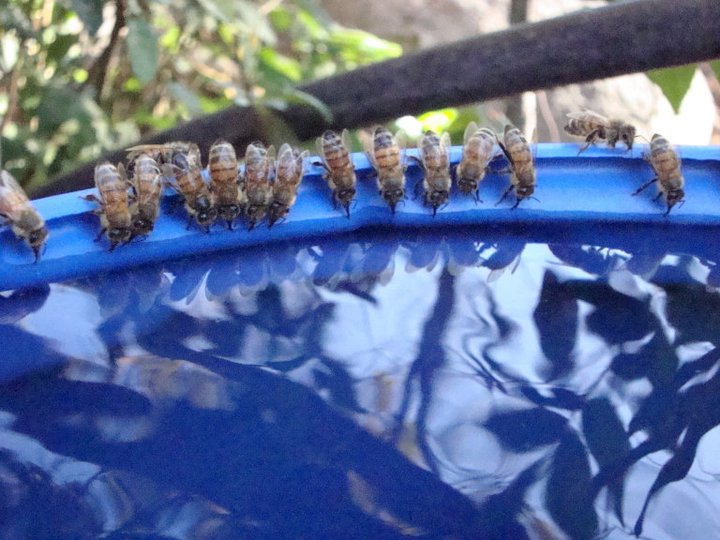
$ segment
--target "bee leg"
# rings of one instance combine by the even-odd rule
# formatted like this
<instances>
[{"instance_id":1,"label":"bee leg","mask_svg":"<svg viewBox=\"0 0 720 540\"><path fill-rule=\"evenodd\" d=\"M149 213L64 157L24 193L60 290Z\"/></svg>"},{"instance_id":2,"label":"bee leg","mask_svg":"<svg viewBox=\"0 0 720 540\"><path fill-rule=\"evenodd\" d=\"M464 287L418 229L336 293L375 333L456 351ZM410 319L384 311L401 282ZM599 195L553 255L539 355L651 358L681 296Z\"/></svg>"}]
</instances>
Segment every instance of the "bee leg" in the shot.
<instances>
[{"instance_id":1,"label":"bee leg","mask_svg":"<svg viewBox=\"0 0 720 540\"><path fill-rule=\"evenodd\" d=\"M511 184L503 194L502 196L495 205L496 206L498 206L509 194L514 188L514 185Z\"/></svg>"},{"instance_id":2,"label":"bee leg","mask_svg":"<svg viewBox=\"0 0 720 540\"><path fill-rule=\"evenodd\" d=\"M479 203L483 203L483 201L479 196L479 189L480 188L476 189L474 193L474 198L473 196L476 205Z\"/></svg>"},{"instance_id":3,"label":"bee leg","mask_svg":"<svg viewBox=\"0 0 720 540\"><path fill-rule=\"evenodd\" d=\"M193 223L194 218L191 214L188 218L188 221L186 225L186 230L190 230L191 227Z\"/></svg>"},{"instance_id":4,"label":"bee leg","mask_svg":"<svg viewBox=\"0 0 720 540\"><path fill-rule=\"evenodd\" d=\"M513 210L515 209L519 206L520 202L524 199L518 198L516 196L516 201L514 205L509 209Z\"/></svg>"},{"instance_id":5,"label":"bee leg","mask_svg":"<svg viewBox=\"0 0 720 540\"><path fill-rule=\"evenodd\" d=\"M101 203L100 199L95 195L93 194L89 194L84 196L80 196L78 197L82 199L91 202L95 202L99 204L101 204Z\"/></svg>"},{"instance_id":6,"label":"bee leg","mask_svg":"<svg viewBox=\"0 0 720 540\"><path fill-rule=\"evenodd\" d=\"M598 130L594 130L586 137L585 142L580 148L579 152L578 150L578 155L579 155L583 152L589 148L589 146L595 142L597 138L599 133Z\"/></svg>"},{"instance_id":7,"label":"bee leg","mask_svg":"<svg viewBox=\"0 0 720 540\"><path fill-rule=\"evenodd\" d=\"M651 180L647 182L642 185L632 193L633 196L637 195L654 183L658 181L657 177L656 177Z\"/></svg>"},{"instance_id":8,"label":"bee leg","mask_svg":"<svg viewBox=\"0 0 720 540\"><path fill-rule=\"evenodd\" d=\"M423 162L418 157L412 156L407 156L407 159L413 161L415 164L416 165L422 169L425 170L425 168Z\"/></svg>"},{"instance_id":9,"label":"bee leg","mask_svg":"<svg viewBox=\"0 0 720 540\"><path fill-rule=\"evenodd\" d=\"M226 219L227 225L229 230L233 230L233 220L231 219L227 220Z\"/></svg>"},{"instance_id":10,"label":"bee leg","mask_svg":"<svg viewBox=\"0 0 720 540\"><path fill-rule=\"evenodd\" d=\"M662 197L663 193L661 192L659 192L655 198L654 197L653 202L656 202Z\"/></svg>"},{"instance_id":11,"label":"bee leg","mask_svg":"<svg viewBox=\"0 0 720 540\"><path fill-rule=\"evenodd\" d=\"M350 201L347 202L343 204L346 214L346 216L349 220L350 216Z\"/></svg>"},{"instance_id":12,"label":"bee leg","mask_svg":"<svg viewBox=\"0 0 720 540\"><path fill-rule=\"evenodd\" d=\"M102 228L94 239L94 242L98 242L100 241L107 230L106 228Z\"/></svg>"},{"instance_id":13,"label":"bee leg","mask_svg":"<svg viewBox=\"0 0 720 540\"><path fill-rule=\"evenodd\" d=\"M338 203L337 194L337 190L333 190L332 194L331 195L331 199L333 206L333 210L337 209Z\"/></svg>"},{"instance_id":14,"label":"bee leg","mask_svg":"<svg viewBox=\"0 0 720 540\"><path fill-rule=\"evenodd\" d=\"M498 140L498 144L506 158L512 168L513 164L512 158L511 156L507 150L504 144Z\"/></svg>"},{"instance_id":15,"label":"bee leg","mask_svg":"<svg viewBox=\"0 0 720 540\"><path fill-rule=\"evenodd\" d=\"M418 180L415 184L413 190L413 200L417 199L417 198L420 194L420 189L422 186L422 180ZM424 203L426 206L427 204L427 198L426 196Z\"/></svg>"},{"instance_id":16,"label":"bee leg","mask_svg":"<svg viewBox=\"0 0 720 540\"><path fill-rule=\"evenodd\" d=\"M35 257L34 264L36 264L39 262L40 258L40 247L38 246L33 246L32 249L34 253Z\"/></svg>"}]
</instances>

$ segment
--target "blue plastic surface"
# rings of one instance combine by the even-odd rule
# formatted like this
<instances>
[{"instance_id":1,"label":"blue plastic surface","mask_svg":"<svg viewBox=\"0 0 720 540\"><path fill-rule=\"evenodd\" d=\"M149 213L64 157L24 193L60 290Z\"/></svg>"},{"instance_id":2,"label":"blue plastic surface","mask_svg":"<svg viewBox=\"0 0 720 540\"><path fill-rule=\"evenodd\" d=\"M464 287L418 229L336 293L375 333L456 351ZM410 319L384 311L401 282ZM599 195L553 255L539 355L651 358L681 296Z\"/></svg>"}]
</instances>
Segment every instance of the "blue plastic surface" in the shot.
<instances>
[{"instance_id":1,"label":"blue plastic surface","mask_svg":"<svg viewBox=\"0 0 720 540\"><path fill-rule=\"evenodd\" d=\"M500 206L494 206L509 183L503 160L497 160L480 187L481 204L453 190L449 203L433 217L430 208L423 206L421 196L413 197L414 187L422 173L412 159L408 160L407 199L393 216L380 196L366 156L360 153L352 154L359 178L358 193L349 220L339 208L333 208L329 190L322 177L322 167L310 165L301 185L297 201L286 220L269 229L263 224L248 232L239 221L233 232L218 222L209 235L195 226L186 229L187 217L177 197L165 197L162 213L151 236L109 252L107 240L94 241L99 228L99 218L90 212L97 206L79 198L93 189L33 201L46 220L50 236L40 263L33 264L33 253L7 229L0 234L0 290L10 290L40 283L61 281L175 258L244 246L326 235L373 226L411 228L452 227L513 224L537 227L547 224L612 224L623 226L637 224L719 226L720 222L720 147L680 147L686 184L686 204L675 206L669 216L664 216L665 205L662 200L655 202L656 189L652 186L638 196L630 196L634 190L654 175L642 157L647 145L638 145L630 152L593 147L579 156L577 144L538 144L536 154L538 176L535 200L524 200L518 209L510 210L514 200L512 193ZM457 163L463 150L458 146L451 150L451 162ZM416 150L408 150L408 156L417 156Z\"/></svg>"}]
</instances>

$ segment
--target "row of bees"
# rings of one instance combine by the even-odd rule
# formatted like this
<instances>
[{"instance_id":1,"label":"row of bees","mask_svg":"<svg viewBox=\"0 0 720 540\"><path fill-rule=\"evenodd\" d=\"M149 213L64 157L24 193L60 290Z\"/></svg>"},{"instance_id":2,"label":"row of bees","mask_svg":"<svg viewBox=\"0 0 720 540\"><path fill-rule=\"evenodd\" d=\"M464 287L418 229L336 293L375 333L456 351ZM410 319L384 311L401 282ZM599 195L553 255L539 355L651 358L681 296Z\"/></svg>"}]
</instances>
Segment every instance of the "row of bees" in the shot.
<instances>
[{"instance_id":1,"label":"row of bees","mask_svg":"<svg viewBox=\"0 0 720 540\"><path fill-rule=\"evenodd\" d=\"M135 237L150 234L158 217L163 186L169 186L181 195L189 218L188 228L194 221L208 232L217 219L224 220L231 229L235 220L243 216L250 229L266 217L270 226L285 217L297 199L297 191L304 174L308 154L283 143L276 155L274 148L255 141L247 147L241 170L234 147L226 141L218 141L210 148L208 164L209 182L204 181L200 150L194 143L182 142L138 146L128 149L128 167L101 162L95 169L95 183L98 193L84 198L98 203L101 229L98 239L106 233L111 250ZM496 156L504 155L510 167L510 184L496 205L514 191L514 208L534 194L537 176L531 147L519 129L507 124L501 139L494 131L471 122L465 130L462 156L454 174L459 192L480 202L479 186ZM374 170L380 195L392 212L406 196L406 157L397 137L380 125L365 144L365 150ZM350 152L349 132L345 130L340 134L327 130L316 142L321 161L314 163L324 168L323 176L331 191L335 206L341 206L349 218L351 205L356 196L357 176ZM418 141L419 159L415 158L423 171L422 192L425 205L431 207L433 215L448 202L452 183L449 135L428 131ZM43 219L31 205L23 190L8 172L2 171L0 177L0 214L12 225L13 231L33 249L37 262L48 235ZM634 196L657 181L660 196L665 196L668 214L675 204L684 200L684 183L678 154L663 136L655 134L650 141L650 151L645 157L655 172L655 178L636 189ZM635 127L621 120L611 120L591 111L570 114L565 129L569 134L586 138L580 152L602 139L612 148L621 140L630 150L636 137Z\"/></svg>"}]
</instances>

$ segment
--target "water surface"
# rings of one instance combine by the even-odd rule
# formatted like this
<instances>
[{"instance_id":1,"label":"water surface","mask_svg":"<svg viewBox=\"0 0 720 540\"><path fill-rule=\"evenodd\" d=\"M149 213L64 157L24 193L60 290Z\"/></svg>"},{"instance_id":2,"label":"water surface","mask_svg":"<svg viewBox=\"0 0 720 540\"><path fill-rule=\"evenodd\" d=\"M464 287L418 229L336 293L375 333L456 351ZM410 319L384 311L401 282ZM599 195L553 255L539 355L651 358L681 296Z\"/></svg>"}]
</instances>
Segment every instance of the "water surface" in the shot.
<instances>
[{"instance_id":1,"label":"water surface","mask_svg":"<svg viewBox=\"0 0 720 540\"><path fill-rule=\"evenodd\" d=\"M635 232L557 227L551 231L477 229L392 232L384 229L234 250L0 295L0 335L5 351L0 373L0 538L391 538L409 537L479 538L700 538L720 535L720 429L718 246L706 230L656 226Z\"/></svg>"}]
</instances>

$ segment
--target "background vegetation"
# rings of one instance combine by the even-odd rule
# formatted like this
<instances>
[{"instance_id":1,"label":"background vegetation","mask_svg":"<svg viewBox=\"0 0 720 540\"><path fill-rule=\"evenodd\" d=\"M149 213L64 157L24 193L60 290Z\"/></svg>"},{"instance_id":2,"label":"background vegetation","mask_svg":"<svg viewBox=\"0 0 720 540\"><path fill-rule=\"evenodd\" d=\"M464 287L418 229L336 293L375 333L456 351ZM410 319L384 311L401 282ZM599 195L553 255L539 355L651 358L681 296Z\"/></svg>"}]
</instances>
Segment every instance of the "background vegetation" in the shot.
<instances>
[{"instance_id":1,"label":"background vegetation","mask_svg":"<svg viewBox=\"0 0 720 540\"><path fill-rule=\"evenodd\" d=\"M131 144L146 134L235 104L256 106L271 114L293 104L306 104L328 115L324 104L296 88L298 84L401 55L402 47L362 31L338 26L313 0L268 0L260 3L247 0L105 0L10 0L0 14L0 161L30 192L55 176L101 156L104 152ZM399 126L415 134L426 128L449 130L455 141L459 141L467 121L478 118L478 108L448 108L401 120ZM689 87L696 66L688 66L650 72L676 109ZM282 136L290 140L294 134L285 130ZM720 62L713 63L714 71L720 74Z\"/></svg>"}]
</instances>

